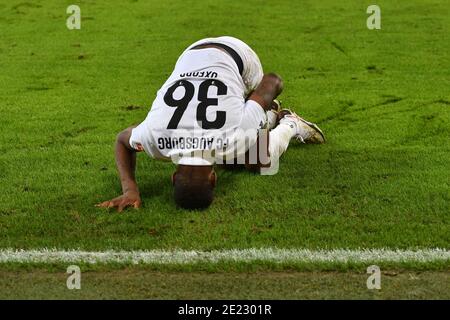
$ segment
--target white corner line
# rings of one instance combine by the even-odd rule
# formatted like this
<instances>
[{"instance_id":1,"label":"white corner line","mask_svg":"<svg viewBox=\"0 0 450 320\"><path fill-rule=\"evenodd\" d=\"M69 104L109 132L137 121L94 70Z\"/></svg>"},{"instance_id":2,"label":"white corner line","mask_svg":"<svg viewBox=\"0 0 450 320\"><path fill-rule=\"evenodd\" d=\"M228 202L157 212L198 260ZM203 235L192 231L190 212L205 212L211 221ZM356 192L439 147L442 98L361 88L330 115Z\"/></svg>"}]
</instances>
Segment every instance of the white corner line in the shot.
<instances>
[{"instance_id":1,"label":"white corner line","mask_svg":"<svg viewBox=\"0 0 450 320\"><path fill-rule=\"evenodd\" d=\"M44 249L19 250L13 249L0 249L0 263L18 263L22 264L33 263L83 263L94 264L103 263L152 264L183 264L233 262L253 262L257 261L279 263L335 263L339 264L352 263L419 263L442 262L450 262L450 250L437 248L431 249L358 249L354 250L350 249L317 250L301 249L255 248L205 251L185 250L115 251L113 250L99 251Z\"/></svg>"}]
</instances>

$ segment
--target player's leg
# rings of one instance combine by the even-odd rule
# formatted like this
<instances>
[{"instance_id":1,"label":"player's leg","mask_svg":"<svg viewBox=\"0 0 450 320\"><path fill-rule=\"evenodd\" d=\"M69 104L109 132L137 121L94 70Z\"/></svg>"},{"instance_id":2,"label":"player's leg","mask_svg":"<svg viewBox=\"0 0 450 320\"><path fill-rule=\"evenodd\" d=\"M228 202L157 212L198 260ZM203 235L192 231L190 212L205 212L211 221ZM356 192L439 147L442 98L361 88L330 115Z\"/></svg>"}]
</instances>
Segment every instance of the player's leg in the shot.
<instances>
[{"instance_id":1,"label":"player's leg","mask_svg":"<svg viewBox=\"0 0 450 320\"><path fill-rule=\"evenodd\" d=\"M276 127L269 131L264 131L267 136L263 141L267 141L267 148L264 150L264 143L260 143L261 136L259 136L256 145L249 149L246 156L246 169L266 175L272 175L277 172L279 164L279 160L282 155L288 148L290 142L293 138L304 143L313 144L320 144L325 142L325 138L319 127L315 124L307 121L297 115L288 109L285 109L278 112L278 119ZM256 163L248 160L252 158L250 153L258 151L258 160ZM263 156L263 161L260 160L259 156ZM265 150L267 150L266 154L260 152ZM270 160L267 161L267 156Z\"/></svg>"}]
</instances>

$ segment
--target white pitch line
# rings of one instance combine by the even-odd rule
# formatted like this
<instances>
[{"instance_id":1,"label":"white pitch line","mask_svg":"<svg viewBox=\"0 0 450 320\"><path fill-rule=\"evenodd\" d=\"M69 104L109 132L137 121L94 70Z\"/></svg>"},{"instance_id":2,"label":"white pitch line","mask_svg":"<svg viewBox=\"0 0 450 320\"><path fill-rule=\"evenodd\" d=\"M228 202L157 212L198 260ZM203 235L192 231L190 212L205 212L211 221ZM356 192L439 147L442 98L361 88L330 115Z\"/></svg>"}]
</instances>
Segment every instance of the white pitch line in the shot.
<instances>
[{"instance_id":1,"label":"white pitch line","mask_svg":"<svg viewBox=\"0 0 450 320\"><path fill-rule=\"evenodd\" d=\"M251 248L249 249L239 249L204 251L173 250L169 251L161 250L139 251L91 251L69 250L43 249L24 250L0 249L0 263L86 263L90 264L105 263L150 264L185 264L231 262L253 262L258 261L280 263L335 263L339 264L352 263L417 263L446 262L450 263L450 249L413 249L409 250L393 249L369 249L353 250L349 249L315 250L303 249Z\"/></svg>"}]
</instances>

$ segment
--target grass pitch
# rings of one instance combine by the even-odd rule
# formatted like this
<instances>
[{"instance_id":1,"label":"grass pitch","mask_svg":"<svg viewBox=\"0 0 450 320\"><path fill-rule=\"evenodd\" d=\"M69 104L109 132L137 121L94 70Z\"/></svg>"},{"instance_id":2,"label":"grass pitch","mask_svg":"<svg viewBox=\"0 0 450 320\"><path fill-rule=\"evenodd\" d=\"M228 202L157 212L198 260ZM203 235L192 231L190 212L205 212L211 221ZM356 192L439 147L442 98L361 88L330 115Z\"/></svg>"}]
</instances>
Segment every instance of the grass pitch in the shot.
<instances>
[{"instance_id":1,"label":"grass pitch","mask_svg":"<svg viewBox=\"0 0 450 320\"><path fill-rule=\"evenodd\" d=\"M366 285L367 275L355 273L317 272L254 272L250 273L240 272L215 273L193 272L188 273L160 272L152 272L147 270L126 269L102 272L88 272L82 274L80 290L68 290L66 286L67 274L41 271L30 274L23 272L0 271L0 299L167 299L315 299L367 299L371 300L384 299L450 299L448 287L450 277L448 273L440 272L386 272L381 283L381 290L367 290Z\"/></svg>"},{"instance_id":2,"label":"grass pitch","mask_svg":"<svg viewBox=\"0 0 450 320\"><path fill-rule=\"evenodd\" d=\"M264 247L321 249L348 248L450 248L450 189L450 154L450 8L445 0L380 1L382 30L367 30L366 23L368 2L354 1L200 1L116 1L79 1L82 19L81 30L68 30L65 23L67 6L73 1L0 2L0 131L0 247L20 249L45 248L99 250L191 249L200 250ZM156 92L170 73L179 54L191 43L202 37L233 35L247 42L259 55L265 70L278 72L285 79L285 90L280 98L284 104L321 127L328 138L327 145L306 146L293 143L281 161L279 174L269 177L243 172L219 171L216 199L210 209L202 212L188 212L174 207L170 178L174 165L150 160L143 154L139 154L137 175L143 198L143 209L119 214L95 208L94 204L118 195L120 190L113 154L115 136L121 129L144 120Z\"/></svg>"}]
</instances>

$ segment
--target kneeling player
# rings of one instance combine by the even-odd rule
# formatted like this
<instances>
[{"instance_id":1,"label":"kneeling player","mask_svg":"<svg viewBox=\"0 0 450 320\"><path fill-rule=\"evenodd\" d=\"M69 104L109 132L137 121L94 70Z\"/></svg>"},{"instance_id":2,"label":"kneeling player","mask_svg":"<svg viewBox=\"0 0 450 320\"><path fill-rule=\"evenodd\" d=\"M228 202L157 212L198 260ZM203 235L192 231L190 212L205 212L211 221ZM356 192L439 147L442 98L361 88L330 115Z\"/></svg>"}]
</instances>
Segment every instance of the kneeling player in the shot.
<instances>
[{"instance_id":1,"label":"kneeling player","mask_svg":"<svg viewBox=\"0 0 450 320\"><path fill-rule=\"evenodd\" d=\"M267 172L273 174L281 154L285 152L291 139L295 138L305 143L324 143L324 136L315 124L306 121L289 110L280 110L280 104L275 100L283 88L282 78L275 74L263 74L261 63L255 52L242 41L231 37L201 39L187 48L179 58L171 75L159 91L145 120L136 127L130 127L121 132L117 138L115 154L123 192L121 196L99 204L100 207L117 208L119 212L130 205L137 209L142 205L135 176L136 152L144 151L151 157L162 160L171 160L178 165L172 177L175 201L178 206L189 209L200 209L208 207L213 202L213 192L217 178L213 167L216 163L233 164L239 157L244 159L246 167L253 170L262 168ZM253 145L257 145L256 149L265 149L256 159L248 154ZM266 146L258 142L256 131L263 132ZM261 154L266 154L267 161L261 161Z\"/></svg>"}]
</instances>

